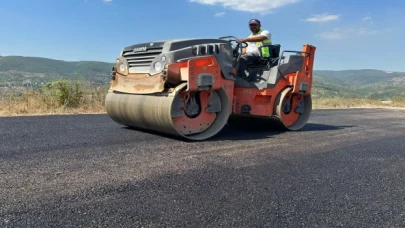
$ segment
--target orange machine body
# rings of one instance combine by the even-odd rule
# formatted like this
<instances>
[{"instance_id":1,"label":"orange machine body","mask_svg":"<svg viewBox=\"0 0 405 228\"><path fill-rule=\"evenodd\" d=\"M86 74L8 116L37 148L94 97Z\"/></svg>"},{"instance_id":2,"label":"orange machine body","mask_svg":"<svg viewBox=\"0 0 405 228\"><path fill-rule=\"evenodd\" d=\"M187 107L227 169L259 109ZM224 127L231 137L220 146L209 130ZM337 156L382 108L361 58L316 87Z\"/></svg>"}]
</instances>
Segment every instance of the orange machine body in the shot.
<instances>
[{"instance_id":1,"label":"orange machine body","mask_svg":"<svg viewBox=\"0 0 405 228\"><path fill-rule=\"evenodd\" d=\"M257 88L247 87L235 87L234 92L235 100L233 114L243 114L242 107L244 105L249 105L251 109L249 110L250 115L257 116L271 116L276 114L275 110L277 98L284 89L288 87L292 87L292 92L289 94L293 95L293 102L297 103L300 100L311 93L312 83L313 82L312 75L315 51L316 47L309 45L303 45L302 54L305 57L300 71L292 73L288 73L271 88L265 88L261 90ZM306 92L300 92L300 84L304 82L307 86Z\"/></svg>"},{"instance_id":2,"label":"orange machine body","mask_svg":"<svg viewBox=\"0 0 405 228\"><path fill-rule=\"evenodd\" d=\"M243 106L247 104L250 108L248 111L250 116L255 116L268 117L276 115L276 105L277 99L285 88L292 88L292 91L289 93L292 98L292 106L295 106L305 96L311 94L312 82L312 75L315 51L315 47L310 45L303 45L302 53L304 60L301 69L296 72L286 74L275 84L270 88L261 89L253 87L239 87L234 85L234 81L224 78L219 69L219 62L213 57L203 57L176 64L169 65L169 72L176 72L172 69L177 69L177 72L181 72L181 79L187 82L188 87L184 94L197 91L196 80L196 76L202 73L208 73L214 75L214 84L210 90L217 90L222 87L229 96L232 107L231 113L235 115L245 115L243 111ZM300 91L300 84L304 82L307 88L304 92ZM205 97L209 97L209 92L202 93ZM206 106L209 103L205 102Z\"/></svg>"}]
</instances>

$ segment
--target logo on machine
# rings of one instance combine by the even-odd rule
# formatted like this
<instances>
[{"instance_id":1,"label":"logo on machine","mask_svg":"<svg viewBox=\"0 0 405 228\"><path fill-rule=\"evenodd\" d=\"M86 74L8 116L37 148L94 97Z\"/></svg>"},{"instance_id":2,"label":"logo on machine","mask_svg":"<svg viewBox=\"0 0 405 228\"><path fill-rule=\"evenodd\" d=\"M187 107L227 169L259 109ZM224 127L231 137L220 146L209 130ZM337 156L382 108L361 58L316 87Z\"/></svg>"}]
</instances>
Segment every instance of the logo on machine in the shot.
<instances>
[{"instance_id":1,"label":"logo on machine","mask_svg":"<svg viewBox=\"0 0 405 228\"><path fill-rule=\"evenodd\" d=\"M140 52L147 51L147 47L137 47L139 48L134 48L133 51L136 52Z\"/></svg>"},{"instance_id":2,"label":"logo on machine","mask_svg":"<svg viewBox=\"0 0 405 228\"><path fill-rule=\"evenodd\" d=\"M224 61L223 64L228 67L233 67L232 63Z\"/></svg>"}]
</instances>

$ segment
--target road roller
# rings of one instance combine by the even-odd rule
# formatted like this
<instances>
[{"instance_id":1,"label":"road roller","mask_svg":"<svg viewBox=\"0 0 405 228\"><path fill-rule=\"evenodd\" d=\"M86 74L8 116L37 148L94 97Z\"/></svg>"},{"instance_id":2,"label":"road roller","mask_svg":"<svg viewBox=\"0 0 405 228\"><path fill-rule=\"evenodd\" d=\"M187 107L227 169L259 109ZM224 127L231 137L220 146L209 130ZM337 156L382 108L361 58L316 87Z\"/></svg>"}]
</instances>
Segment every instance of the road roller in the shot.
<instances>
[{"instance_id":1,"label":"road roller","mask_svg":"<svg viewBox=\"0 0 405 228\"><path fill-rule=\"evenodd\" d=\"M267 48L269 55L263 56L248 64L247 69L242 73L238 73L239 62L243 49L249 44L238 42L236 37L230 36L216 38L206 38L178 39L141 43L123 48L111 71L110 85L105 102L106 112L111 119L120 125L167 134L194 141L206 140L213 137L222 130L231 117L246 118L246 122L253 117L261 119L270 118L278 120L286 130L298 131L306 124L310 117L312 109L311 91L312 85L312 74L316 47L309 44L304 44L301 50L283 50L280 55L281 44L273 44L259 48Z\"/></svg>"}]
</instances>

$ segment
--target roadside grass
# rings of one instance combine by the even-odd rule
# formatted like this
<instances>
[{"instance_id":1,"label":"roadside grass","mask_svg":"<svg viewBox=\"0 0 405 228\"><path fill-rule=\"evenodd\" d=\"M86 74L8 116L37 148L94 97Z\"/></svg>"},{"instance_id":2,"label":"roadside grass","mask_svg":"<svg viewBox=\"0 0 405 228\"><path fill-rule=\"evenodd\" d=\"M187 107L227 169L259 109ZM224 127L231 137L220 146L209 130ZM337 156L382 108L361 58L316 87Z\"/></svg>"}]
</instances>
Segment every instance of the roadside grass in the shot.
<instances>
[{"instance_id":1,"label":"roadside grass","mask_svg":"<svg viewBox=\"0 0 405 228\"><path fill-rule=\"evenodd\" d=\"M88 82L60 80L56 80L48 83L37 89L17 88L0 88L0 116L37 115L64 114L92 114L105 113L104 101L109 85L98 86L92 85ZM368 99L335 97L331 98L325 97L317 97L316 94L313 98L313 109L336 109L359 108L405 108L405 97L394 97L386 101L372 99Z\"/></svg>"},{"instance_id":2,"label":"roadside grass","mask_svg":"<svg viewBox=\"0 0 405 228\"><path fill-rule=\"evenodd\" d=\"M91 85L90 83L86 82L61 80L57 80L46 84L37 89L17 88L18 89L1 88L0 93L0 116L34 115L65 114L105 113L104 104L105 97L108 90L108 85L100 86Z\"/></svg>"}]
</instances>

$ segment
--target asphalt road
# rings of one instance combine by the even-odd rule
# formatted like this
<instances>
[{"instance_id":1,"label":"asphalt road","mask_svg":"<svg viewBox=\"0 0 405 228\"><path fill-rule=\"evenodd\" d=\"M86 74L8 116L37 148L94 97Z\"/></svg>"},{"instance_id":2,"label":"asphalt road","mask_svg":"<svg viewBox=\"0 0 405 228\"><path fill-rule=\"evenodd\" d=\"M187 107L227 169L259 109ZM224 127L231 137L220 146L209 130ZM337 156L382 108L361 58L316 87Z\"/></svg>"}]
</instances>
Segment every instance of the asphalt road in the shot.
<instances>
[{"instance_id":1,"label":"asphalt road","mask_svg":"<svg viewBox=\"0 0 405 228\"><path fill-rule=\"evenodd\" d=\"M264 123L247 124L231 123L215 138L206 142L187 142L164 136L129 129L116 124L105 115L80 115L0 118L0 227L215 227L405 227L405 110L357 110L315 110L309 123L301 132L284 132L276 128L268 130Z\"/></svg>"}]
</instances>

